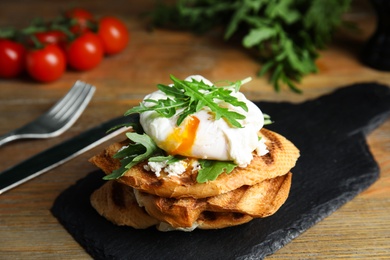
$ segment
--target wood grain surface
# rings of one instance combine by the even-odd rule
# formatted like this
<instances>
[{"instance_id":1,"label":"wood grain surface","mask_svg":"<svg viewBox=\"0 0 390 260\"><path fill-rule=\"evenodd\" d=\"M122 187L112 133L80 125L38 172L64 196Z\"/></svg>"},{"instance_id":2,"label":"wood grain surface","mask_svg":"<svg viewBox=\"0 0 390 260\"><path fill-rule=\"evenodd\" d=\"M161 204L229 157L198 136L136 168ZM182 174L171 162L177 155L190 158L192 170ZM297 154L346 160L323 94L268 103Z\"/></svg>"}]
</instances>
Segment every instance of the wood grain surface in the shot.
<instances>
[{"instance_id":1,"label":"wood grain surface","mask_svg":"<svg viewBox=\"0 0 390 260\"><path fill-rule=\"evenodd\" d=\"M364 82L377 82L390 85L390 72L377 71L365 66L359 61L359 54L364 43L374 31L376 22L372 9L368 1L354 1L351 9L344 18L359 24L360 32L339 31L335 36L334 42L323 52L318 60L319 73L305 77L299 86L304 92L300 96L285 89L276 94L265 77L257 78L256 73L260 66L254 58L236 43L222 41L218 31L202 35L159 29L149 30L148 21L142 14L152 8L154 1L127 1L123 0L48 1L41 0L29 1L1 0L0 5L0 27L24 27L35 17L54 18L60 11L76 6L84 7L99 17L106 15L115 15L125 22L131 34L131 42L123 53L105 58L98 68L85 72L68 71L60 80L47 84L34 82L26 76L11 80L0 79L0 134L5 133L31 120L47 110L79 79L95 85L97 90L93 100L78 121L65 133L58 137L50 139L17 141L0 148L0 171L5 169L39 152L63 141L107 120L120 115L129 108L137 103L159 83L169 83L170 73L180 78L199 73L213 81L242 79L250 75L254 80L241 89L251 100L263 100L299 102L317 97L349 84ZM381 169L381 177L377 182L350 202L267 259L390 259L390 119L373 131L367 139L370 148ZM0 196L0 259L90 259L89 255L81 248L51 214L50 209L55 198L65 189L95 169L86 160L108 144L104 144Z\"/></svg>"}]
</instances>

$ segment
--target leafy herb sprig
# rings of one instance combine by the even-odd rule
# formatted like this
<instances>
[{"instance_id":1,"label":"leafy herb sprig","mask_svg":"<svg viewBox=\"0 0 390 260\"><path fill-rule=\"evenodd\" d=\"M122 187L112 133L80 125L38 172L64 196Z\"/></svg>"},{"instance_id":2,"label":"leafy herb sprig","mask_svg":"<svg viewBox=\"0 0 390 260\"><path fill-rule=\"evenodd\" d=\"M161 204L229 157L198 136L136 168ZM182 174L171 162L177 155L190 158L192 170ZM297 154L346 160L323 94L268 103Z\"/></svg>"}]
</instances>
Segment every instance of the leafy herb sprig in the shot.
<instances>
[{"instance_id":1,"label":"leafy herb sprig","mask_svg":"<svg viewBox=\"0 0 390 260\"><path fill-rule=\"evenodd\" d=\"M147 160L151 162L161 162L165 161L167 165L181 160L184 158L180 156L167 155L163 150L159 148L153 140L145 133L130 132L125 134L131 142L128 146L124 147L115 154L112 158L119 159L121 163L121 168L114 170L111 174L104 176L103 179L108 180L116 179L121 177L130 169L136 165L142 162ZM139 128L142 128L140 124L139 123Z\"/></svg>"},{"instance_id":2,"label":"leafy herb sprig","mask_svg":"<svg viewBox=\"0 0 390 260\"><path fill-rule=\"evenodd\" d=\"M184 157L177 155L176 156L168 155L161 149L155 143L147 134L143 133L130 132L125 135L132 143L123 148L114 155L114 159L119 159L121 163L121 167L115 170L110 174L103 177L104 180L111 180L120 178L130 169L136 165L144 161L155 162L164 162L168 165L184 159ZM216 179L220 174L226 172L228 175L237 165L230 161L217 161L200 159L199 163L201 167L198 171L197 180L198 183L202 183Z\"/></svg>"},{"instance_id":3,"label":"leafy herb sprig","mask_svg":"<svg viewBox=\"0 0 390 260\"><path fill-rule=\"evenodd\" d=\"M259 77L270 72L270 80L276 91L280 90L282 84L286 85L294 92L302 92L296 85L305 75L317 72L316 60L319 55L318 51L324 48L331 39L333 31L342 23L341 16L349 8L351 0L262 0L178 0L172 5L160 4L151 12L152 22L155 26L168 27L191 30L197 32L206 32L218 26L224 27L224 39L228 40L236 36L241 39L243 47L254 50L255 54L263 65L259 73Z\"/></svg>"},{"instance_id":4,"label":"leafy herb sprig","mask_svg":"<svg viewBox=\"0 0 390 260\"><path fill-rule=\"evenodd\" d=\"M142 113L148 111L155 111L161 116L169 118L173 116L178 112L177 125L180 125L186 117L199 111L204 107L208 107L214 114L216 120L223 118L233 126L239 128L243 127L238 120L245 119L246 116L221 106L214 101L219 100L225 102L237 107L241 107L244 111L248 111L246 104L230 94L234 91L238 91L241 85L249 81L251 79L246 79L242 81L238 81L227 87L222 87L210 86L202 81L198 81L194 79L191 81L180 80L171 75L170 77L173 82L171 86L160 84L156 87L168 96L168 98L156 100L152 99L147 99L140 103L140 105L132 108L125 113L125 116L135 113Z\"/></svg>"},{"instance_id":5,"label":"leafy herb sprig","mask_svg":"<svg viewBox=\"0 0 390 260\"><path fill-rule=\"evenodd\" d=\"M104 176L104 180L110 180L119 178L124 175L125 172L134 166L154 156L159 156L163 155L163 152L148 135L144 134L146 133L141 134L134 132L126 133L127 138L134 142L125 147L124 147L115 154L113 158L120 160L121 166L119 169L114 170L111 174Z\"/></svg>"}]
</instances>

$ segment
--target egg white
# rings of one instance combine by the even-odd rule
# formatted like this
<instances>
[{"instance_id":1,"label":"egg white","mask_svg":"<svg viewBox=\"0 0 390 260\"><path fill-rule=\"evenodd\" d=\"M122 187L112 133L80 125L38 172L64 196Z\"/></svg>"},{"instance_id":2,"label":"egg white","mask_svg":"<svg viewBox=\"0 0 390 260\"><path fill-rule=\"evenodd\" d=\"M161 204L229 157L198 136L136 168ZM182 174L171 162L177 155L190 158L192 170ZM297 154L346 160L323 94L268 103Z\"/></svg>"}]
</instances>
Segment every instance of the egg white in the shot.
<instances>
[{"instance_id":1,"label":"egg white","mask_svg":"<svg viewBox=\"0 0 390 260\"><path fill-rule=\"evenodd\" d=\"M141 113L140 118L140 122L145 132L155 141L158 146L169 154L177 153L176 149L180 146L182 141L180 135L173 140L172 135L173 131L180 132L190 132L194 129L189 127L189 121L192 117L196 117L199 121L194 133L186 133L195 137L190 148L185 151L180 151L180 155L196 158L225 161L234 161L238 166L243 167L247 166L253 158L253 151L263 154L267 152L264 143L258 137L258 133L264 124L264 120L262 112L254 103L250 101L240 92L231 92L239 100L245 102L248 108L247 112L240 108L226 103L220 104L247 117L243 120L239 120L243 128L237 128L230 126L223 118L216 121L209 108L205 107L198 112L186 118L180 126L176 125L178 114L182 111L177 111L176 115L170 118L163 117L153 111ZM166 99L167 95L159 90L146 96L145 99ZM203 82L209 85L213 85L210 81L199 75L195 75L185 79L190 82L192 78L198 81L203 80ZM145 105L148 105L146 101Z\"/></svg>"}]
</instances>

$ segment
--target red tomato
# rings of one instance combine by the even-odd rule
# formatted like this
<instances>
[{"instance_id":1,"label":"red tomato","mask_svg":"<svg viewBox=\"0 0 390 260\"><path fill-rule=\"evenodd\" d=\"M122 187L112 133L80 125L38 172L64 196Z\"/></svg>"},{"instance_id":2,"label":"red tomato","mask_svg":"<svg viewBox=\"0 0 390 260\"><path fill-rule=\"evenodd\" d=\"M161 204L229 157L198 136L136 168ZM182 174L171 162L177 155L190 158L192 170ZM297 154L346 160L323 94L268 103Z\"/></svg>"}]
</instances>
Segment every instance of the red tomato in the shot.
<instances>
[{"instance_id":1,"label":"red tomato","mask_svg":"<svg viewBox=\"0 0 390 260\"><path fill-rule=\"evenodd\" d=\"M88 11L82 8L74 8L70 10L68 10L64 15L68 18L72 18L76 20L76 25L72 26L70 29L70 31L76 34L81 34L91 30L89 30L89 22L93 22L94 20L94 16Z\"/></svg>"},{"instance_id":2,"label":"red tomato","mask_svg":"<svg viewBox=\"0 0 390 260\"><path fill-rule=\"evenodd\" d=\"M27 71L31 77L39 81L44 82L50 82L56 80L62 76L66 69L66 59L64 54L62 50L57 45L53 44L49 44L40 49L33 49L27 52L26 61L26 67Z\"/></svg>"},{"instance_id":3,"label":"red tomato","mask_svg":"<svg viewBox=\"0 0 390 260\"><path fill-rule=\"evenodd\" d=\"M34 34L37 39L43 44L61 44L66 41L67 38L65 33L59 30L50 30L52 31L38 32Z\"/></svg>"},{"instance_id":4,"label":"red tomato","mask_svg":"<svg viewBox=\"0 0 390 260\"><path fill-rule=\"evenodd\" d=\"M124 49L127 45L129 41L129 33L124 23L118 19L114 17L107 16L99 20L99 25L98 34L102 41L103 46L106 54L114 54L118 53Z\"/></svg>"},{"instance_id":5,"label":"red tomato","mask_svg":"<svg viewBox=\"0 0 390 260\"><path fill-rule=\"evenodd\" d=\"M100 38L95 34L91 32L87 32L74 40L74 41L70 42L66 49L66 57L69 64L71 68L78 70L88 70L93 68L100 64L101 60L102 60L104 55L103 48Z\"/></svg>"},{"instance_id":6,"label":"red tomato","mask_svg":"<svg viewBox=\"0 0 390 260\"><path fill-rule=\"evenodd\" d=\"M23 45L13 41L5 39L0 39L0 77L6 78L10 78L18 76L24 69L26 51Z\"/></svg>"}]
</instances>

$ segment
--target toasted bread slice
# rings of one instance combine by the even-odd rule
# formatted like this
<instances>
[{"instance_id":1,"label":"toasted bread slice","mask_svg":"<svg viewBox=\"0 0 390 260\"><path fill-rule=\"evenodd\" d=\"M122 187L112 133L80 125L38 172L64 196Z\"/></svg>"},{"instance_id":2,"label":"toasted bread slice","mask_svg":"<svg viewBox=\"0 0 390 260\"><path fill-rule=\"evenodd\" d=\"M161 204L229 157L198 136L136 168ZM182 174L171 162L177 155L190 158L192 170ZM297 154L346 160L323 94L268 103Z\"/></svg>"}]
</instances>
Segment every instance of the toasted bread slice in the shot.
<instances>
[{"instance_id":1,"label":"toasted bread slice","mask_svg":"<svg viewBox=\"0 0 390 260\"><path fill-rule=\"evenodd\" d=\"M135 196L140 206L143 206L148 214L162 222L168 223L174 227L190 227L195 223L199 223L204 217L204 215L218 213L235 213L243 215L248 215L254 218L266 217L275 213L287 199L291 184L292 174L290 173L272 179L268 179L252 186L243 186L235 190L215 196L201 199L197 199L190 197L177 199L173 198L165 198L134 190Z\"/></svg>"},{"instance_id":2,"label":"toasted bread slice","mask_svg":"<svg viewBox=\"0 0 390 260\"><path fill-rule=\"evenodd\" d=\"M291 181L291 173L264 181L253 186L244 186L230 192L213 197L204 199L184 198L180 199L168 198L163 198L150 194L139 192L130 187L115 181L108 181L91 195L91 203L98 213L115 224L129 226L139 229L143 229L152 226L156 226L160 231L179 230L190 231L195 228L204 229L215 229L228 227L242 224L248 222L254 218L269 216L276 212L288 197Z\"/></svg>"},{"instance_id":3,"label":"toasted bread slice","mask_svg":"<svg viewBox=\"0 0 390 260\"><path fill-rule=\"evenodd\" d=\"M133 189L115 181L107 182L97 190L93 192L90 198L91 205L93 206L98 213L110 221L120 226L130 226L135 228L142 229L155 225L159 223L157 219L150 217L142 207L139 207L134 195Z\"/></svg>"},{"instance_id":4,"label":"toasted bread slice","mask_svg":"<svg viewBox=\"0 0 390 260\"><path fill-rule=\"evenodd\" d=\"M163 197L172 197L177 198L184 197L203 198L215 196L238 188L245 185L251 186L266 179L271 179L284 174L294 167L299 155L299 151L292 143L282 136L272 131L263 128L259 134L265 140L269 153L263 156L254 155L252 162L245 168L236 167L230 174L222 174L215 180L204 183L198 183L196 180L197 172L189 168L186 172L179 176L169 176L162 174L158 178L153 172L147 171L143 167L145 163L140 163L129 170L118 180L126 185L130 186L141 191ZM120 162L112 157L121 147L127 144L126 141L119 143L114 143L99 154L91 158L90 161L100 168L107 174L120 167Z\"/></svg>"},{"instance_id":5,"label":"toasted bread slice","mask_svg":"<svg viewBox=\"0 0 390 260\"><path fill-rule=\"evenodd\" d=\"M152 217L138 204L133 192L133 188L115 181L109 181L93 192L90 199L92 205L98 213L116 225L125 226L129 226L138 229L143 229L154 226L161 231L170 231L174 230L191 231L196 228L201 229L219 229L243 224L251 221L254 217L246 214L235 212L204 211L200 213L195 221L185 226L174 226L168 223Z\"/></svg>"},{"instance_id":6,"label":"toasted bread slice","mask_svg":"<svg viewBox=\"0 0 390 260\"><path fill-rule=\"evenodd\" d=\"M196 222L195 221L191 227L174 227L165 222L162 222L150 216L143 208L139 206L133 192L133 188L115 181L109 181L93 192L90 198L91 204L99 214L116 225L121 226L129 226L138 229L143 229L154 226L161 231L170 231L174 230L191 231L196 228L203 229L215 229L228 227L246 223L253 219L251 216L238 213L226 212L202 212Z\"/></svg>"}]
</instances>

